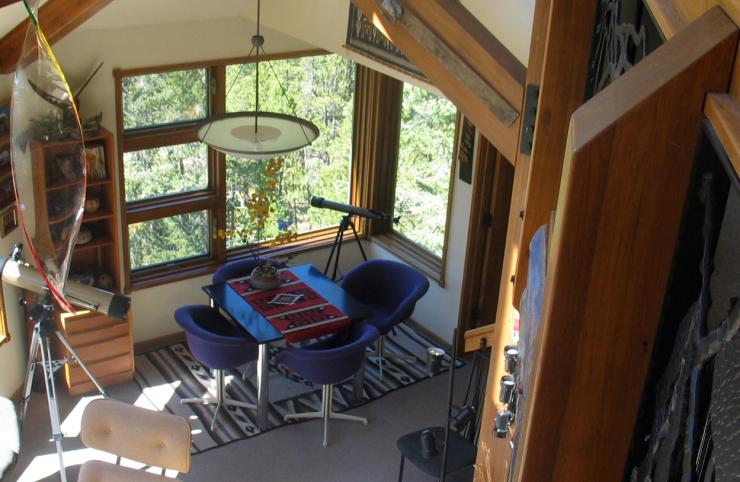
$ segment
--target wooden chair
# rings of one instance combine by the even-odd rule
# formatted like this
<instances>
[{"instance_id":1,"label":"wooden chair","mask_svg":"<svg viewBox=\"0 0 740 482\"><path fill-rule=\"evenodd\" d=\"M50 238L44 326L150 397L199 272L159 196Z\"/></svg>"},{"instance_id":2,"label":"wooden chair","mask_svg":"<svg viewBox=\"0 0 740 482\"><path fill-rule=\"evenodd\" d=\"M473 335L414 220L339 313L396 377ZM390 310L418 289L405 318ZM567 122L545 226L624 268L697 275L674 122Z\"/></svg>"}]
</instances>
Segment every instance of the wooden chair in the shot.
<instances>
[{"instance_id":1,"label":"wooden chair","mask_svg":"<svg viewBox=\"0 0 740 482\"><path fill-rule=\"evenodd\" d=\"M99 481L124 482L130 481L153 482L170 482L177 480L164 475L165 469L173 469L183 473L190 469L191 455L191 427L183 417L153 411L110 399L99 399L90 403L83 413L81 425L81 439L85 446L112 453L118 456L118 464L113 464L96 460L84 462L80 470L78 482L95 482ZM162 475L156 474L119 465L121 456L148 465L162 468Z\"/></svg>"}]
</instances>

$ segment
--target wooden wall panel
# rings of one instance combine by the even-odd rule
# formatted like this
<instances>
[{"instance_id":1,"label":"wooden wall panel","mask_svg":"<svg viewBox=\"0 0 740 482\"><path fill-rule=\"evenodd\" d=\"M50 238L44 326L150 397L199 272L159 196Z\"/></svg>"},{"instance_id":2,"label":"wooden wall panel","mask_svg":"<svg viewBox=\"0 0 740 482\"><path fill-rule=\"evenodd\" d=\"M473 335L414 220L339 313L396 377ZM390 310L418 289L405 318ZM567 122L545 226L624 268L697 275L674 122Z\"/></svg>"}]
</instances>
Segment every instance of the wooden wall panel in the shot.
<instances>
[{"instance_id":1,"label":"wooden wall panel","mask_svg":"<svg viewBox=\"0 0 740 482\"><path fill-rule=\"evenodd\" d=\"M543 334L527 426L520 479L524 482L621 480L673 259L673 255L700 126L705 93L727 89L738 36L734 23L717 8L687 27L574 113L571 124L550 252L543 318Z\"/></svg>"}]
</instances>

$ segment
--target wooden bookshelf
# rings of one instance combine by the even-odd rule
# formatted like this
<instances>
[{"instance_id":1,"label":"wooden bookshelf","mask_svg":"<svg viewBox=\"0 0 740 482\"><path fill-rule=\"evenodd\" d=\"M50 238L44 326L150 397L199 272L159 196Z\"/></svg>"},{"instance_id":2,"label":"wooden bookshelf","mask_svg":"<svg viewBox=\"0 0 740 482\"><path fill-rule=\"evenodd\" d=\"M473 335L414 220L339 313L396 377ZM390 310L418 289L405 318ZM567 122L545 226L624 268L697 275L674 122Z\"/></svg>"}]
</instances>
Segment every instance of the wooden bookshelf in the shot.
<instances>
[{"instance_id":1,"label":"wooden bookshelf","mask_svg":"<svg viewBox=\"0 0 740 482\"><path fill-rule=\"evenodd\" d=\"M68 280L77 281L87 277L95 287L122 292L119 251L119 213L115 208L118 197L117 183L112 182L115 157L113 134L103 129L97 134L85 138L88 178L85 188L85 200L98 199L98 209L85 209L77 242L73 248ZM57 322L64 335L100 383L105 386L132 379L134 367L130 312L126 320L115 320L99 313L81 309L76 313L65 313L58 309ZM57 141L32 143L33 175L37 195L35 200L36 230L34 237L34 245L58 250L63 248L56 224L63 225L75 212L59 212L55 197L73 194L81 181L64 180L64 176L59 176L60 157L73 153L79 148L74 141ZM94 390L93 384L77 364L68 364L65 368L64 378L69 392L74 395ZM94 170L96 154L102 153L103 157ZM85 241L84 230L90 233L89 240ZM63 348L59 347L64 356L70 357ZM112 285L105 285L106 274Z\"/></svg>"}]
</instances>

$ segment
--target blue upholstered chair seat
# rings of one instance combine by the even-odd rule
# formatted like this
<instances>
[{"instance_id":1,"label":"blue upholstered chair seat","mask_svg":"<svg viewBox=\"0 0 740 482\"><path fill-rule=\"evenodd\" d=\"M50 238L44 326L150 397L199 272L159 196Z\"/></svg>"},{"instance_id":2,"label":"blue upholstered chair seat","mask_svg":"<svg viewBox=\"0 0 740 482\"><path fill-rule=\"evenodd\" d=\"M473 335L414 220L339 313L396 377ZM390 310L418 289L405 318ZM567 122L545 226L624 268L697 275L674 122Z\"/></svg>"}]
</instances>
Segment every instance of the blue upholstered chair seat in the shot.
<instances>
[{"instance_id":1,"label":"blue upholstered chair seat","mask_svg":"<svg viewBox=\"0 0 740 482\"><path fill-rule=\"evenodd\" d=\"M389 260L370 260L359 265L346 274L342 283L342 287L373 310L374 316L366 321L376 327L380 334L377 351L381 379L383 375L384 353L384 336L398 324L410 318L417 302L428 291L429 281L425 276L413 268L405 264ZM407 355L397 354L390 354L385 357L404 358L413 358Z\"/></svg>"},{"instance_id":2,"label":"blue upholstered chair seat","mask_svg":"<svg viewBox=\"0 0 740 482\"><path fill-rule=\"evenodd\" d=\"M291 414L285 416L286 420L293 419L324 418L324 446L327 446L328 432L328 420L332 418L367 423L367 419L333 412L331 408L333 389L333 385L349 378L362 369L366 350L379 336L377 329L367 323L353 323L348 331L330 336L305 347L289 346L280 353L278 361L311 382L322 385L322 410L318 412Z\"/></svg>"},{"instance_id":3,"label":"blue upholstered chair seat","mask_svg":"<svg viewBox=\"0 0 740 482\"><path fill-rule=\"evenodd\" d=\"M181 403L215 403L217 406L211 426L213 430L221 405L231 405L249 408L256 408L253 404L226 398L224 371L241 367L247 363L256 360L258 355L258 346L255 340L242 329L231 324L217 309L204 305L189 305L177 309L175 313L175 319L185 332L189 349L195 358L206 367L214 370L215 384L215 395L209 394L202 397L181 400Z\"/></svg>"}]
</instances>

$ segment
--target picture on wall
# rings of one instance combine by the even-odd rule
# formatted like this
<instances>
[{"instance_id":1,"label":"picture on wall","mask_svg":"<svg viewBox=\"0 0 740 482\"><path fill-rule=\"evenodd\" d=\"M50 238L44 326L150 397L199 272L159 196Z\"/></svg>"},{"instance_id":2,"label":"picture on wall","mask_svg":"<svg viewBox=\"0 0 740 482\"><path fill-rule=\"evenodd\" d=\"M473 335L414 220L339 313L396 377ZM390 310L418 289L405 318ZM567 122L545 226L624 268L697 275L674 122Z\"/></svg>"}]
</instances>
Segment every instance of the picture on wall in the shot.
<instances>
[{"instance_id":1,"label":"picture on wall","mask_svg":"<svg viewBox=\"0 0 740 482\"><path fill-rule=\"evenodd\" d=\"M458 147L457 159L459 162L459 179L469 184L472 184L473 163L476 127L464 116L462 122L459 142Z\"/></svg>"},{"instance_id":2,"label":"picture on wall","mask_svg":"<svg viewBox=\"0 0 740 482\"><path fill-rule=\"evenodd\" d=\"M4 237L14 230L18 225L17 212L14 204L9 206L0 212L0 237Z\"/></svg>"},{"instance_id":3,"label":"picture on wall","mask_svg":"<svg viewBox=\"0 0 740 482\"><path fill-rule=\"evenodd\" d=\"M93 146L85 149L85 153L87 177L91 181L107 179L108 174L106 168L105 155L103 146Z\"/></svg>"},{"instance_id":4,"label":"picture on wall","mask_svg":"<svg viewBox=\"0 0 740 482\"><path fill-rule=\"evenodd\" d=\"M8 102L0 103L0 135L5 134L3 133L9 132L10 128L10 106Z\"/></svg>"},{"instance_id":5,"label":"picture on wall","mask_svg":"<svg viewBox=\"0 0 740 482\"><path fill-rule=\"evenodd\" d=\"M426 76L387 38L374 26L370 19L363 14L355 5L350 3L350 8L346 43L345 47L356 52L403 72L426 81Z\"/></svg>"}]
</instances>

